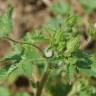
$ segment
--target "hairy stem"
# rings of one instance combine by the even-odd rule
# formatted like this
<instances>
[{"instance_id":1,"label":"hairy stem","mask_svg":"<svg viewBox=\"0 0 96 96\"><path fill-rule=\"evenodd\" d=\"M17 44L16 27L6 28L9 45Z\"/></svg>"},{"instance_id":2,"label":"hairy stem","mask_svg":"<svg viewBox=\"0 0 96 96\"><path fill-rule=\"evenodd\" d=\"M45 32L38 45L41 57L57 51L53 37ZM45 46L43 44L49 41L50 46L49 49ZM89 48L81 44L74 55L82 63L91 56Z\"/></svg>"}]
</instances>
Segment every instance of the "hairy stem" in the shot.
<instances>
[{"instance_id":1,"label":"hairy stem","mask_svg":"<svg viewBox=\"0 0 96 96\"><path fill-rule=\"evenodd\" d=\"M36 96L41 96L44 86L48 79L50 73L50 69L49 66L47 66L46 71L45 71L43 76L40 82L39 83L36 93Z\"/></svg>"}]
</instances>

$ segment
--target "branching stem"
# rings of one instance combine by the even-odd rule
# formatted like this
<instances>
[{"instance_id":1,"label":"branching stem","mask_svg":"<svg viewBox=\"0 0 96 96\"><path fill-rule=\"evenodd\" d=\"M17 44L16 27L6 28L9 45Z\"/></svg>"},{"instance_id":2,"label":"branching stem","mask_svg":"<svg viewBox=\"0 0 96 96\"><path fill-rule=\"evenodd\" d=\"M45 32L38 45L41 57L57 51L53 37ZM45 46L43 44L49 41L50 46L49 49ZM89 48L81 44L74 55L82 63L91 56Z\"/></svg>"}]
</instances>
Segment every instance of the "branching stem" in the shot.
<instances>
[{"instance_id":1,"label":"branching stem","mask_svg":"<svg viewBox=\"0 0 96 96\"><path fill-rule=\"evenodd\" d=\"M41 79L37 88L36 95L37 96L41 96L43 89L45 84L48 79L50 72L50 65L48 64L46 69ZM42 49L35 45L36 44L30 43L29 43L21 41L14 40L9 37L6 38L11 41L16 43L23 44L31 45L38 50L41 54L46 60L46 62L48 58L46 57ZM48 63L48 62L47 61L47 63Z\"/></svg>"},{"instance_id":2,"label":"branching stem","mask_svg":"<svg viewBox=\"0 0 96 96\"><path fill-rule=\"evenodd\" d=\"M35 45L36 44L25 42L21 41L12 39L13 38L7 37L7 39L13 42L21 44L31 45L32 46L38 50L45 59L46 57L42 49Z\"/></svg>"}]
</instances>

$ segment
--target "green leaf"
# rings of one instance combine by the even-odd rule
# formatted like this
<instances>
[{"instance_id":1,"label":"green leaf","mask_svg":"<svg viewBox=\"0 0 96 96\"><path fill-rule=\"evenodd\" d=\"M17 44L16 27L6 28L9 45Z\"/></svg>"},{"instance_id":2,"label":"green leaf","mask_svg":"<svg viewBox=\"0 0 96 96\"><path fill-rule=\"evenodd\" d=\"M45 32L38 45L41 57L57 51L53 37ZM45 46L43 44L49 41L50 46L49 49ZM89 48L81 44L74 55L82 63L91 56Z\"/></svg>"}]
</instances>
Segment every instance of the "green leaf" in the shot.
<instances>
[{"instance_id":1,"label":"green leaf","mask_svg":"<svg viewBox=\"0 0 96 96\"><path fill-rule=\"evenodd\" d=\"M15 95L18 96L30 96L28 93L24 92L19 92Z\"/></svg>"},{"instance_id":2,"label":"green leaf","mask_svg":"<svg viewBox=\"0 0 96 96\"><path fill-rule=\"evenodd\" d=\"M80 3L84 6L86 11L90 13L96 6L96 0L80 0Z\"/></svg>"},{"instance_id":3,"label":"green leaf","mask_svg":"<svg viewBox=\"0 0 96 96\"><path fill-rule=\"evenodd\" d=\"M10 96L10 95L7 88L1 87L0 88L0 96Z\"/></svg>"},{"instance_id":4,"label":"green leaf","mask_svg":"<svg viewBox=\"0 0 96 96\"><path fill-rule=\"evenodd\" d=\"M70 83L73 82L75 77L74 76L75 72L76 74L76 69L74 65L70 64L69 66L68 64L68 74Z\"/></svg>"},{"instance_id":5,"label":"green leaf","mask_svg":"<svg viewBox=\"0 0 96 96\"><path fill-rule=\"evenodd\" d=\"M79 50L80 44L80 36L76 36L78 37L75 37L70 40L69 41L67 44L67 50L70 52L74 52L78 50Z\"/></svg>"},{"instance_id":6,"label":"green leaf","mask_svg":"<svg viewBox=\"0 0 96 96\"><path fill-rule=\"evenodd\" d=\"M62 0L59 2L61 3L55 4L53 5L52 8L53 11L62 15L70 13L70 6L66 1ZM64 6L64 4L65 4L65 5ZM61 12L61 10L62 10L62 11Z\"/></svg>"},{"instance_id":7,"label":"green leaf","mask_svg":"<svg viewBox=\"0 0 96 96\"><path fill-rule=\"evenodd\" d=\"M5 37L3 36L10 34L8 33L12 32L12 20L11 16L12 12L12 8L11 8L7 11L8 12L3 15L5 16L0 17L0 37Z\"/></svg>"}]
</instances>

